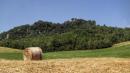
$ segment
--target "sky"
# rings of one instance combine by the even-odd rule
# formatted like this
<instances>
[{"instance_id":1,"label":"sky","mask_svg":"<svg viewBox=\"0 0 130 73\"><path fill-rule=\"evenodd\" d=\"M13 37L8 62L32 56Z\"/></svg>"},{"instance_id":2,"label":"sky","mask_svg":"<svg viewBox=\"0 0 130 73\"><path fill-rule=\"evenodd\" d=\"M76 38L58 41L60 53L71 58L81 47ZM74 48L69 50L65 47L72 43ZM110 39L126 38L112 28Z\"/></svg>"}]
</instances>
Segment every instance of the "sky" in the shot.
<instances>
[{"instance_id":1,"label":"sky","mask_svg":"<svg viewBox=\"0 0 130 73\"><path fill-rule=\"evenodd\" d=\"M57 22L61 23L72 18L81 18L87 20L96 20L97 24L103 25L104 24L108 25L106 26L123 27L130 27L130 0L0 0L0 32L6 31L13 28L14 27L26 24L32 24L37 21L40 20L55 22L57 23Z\"/></svg>"}]
</instances>

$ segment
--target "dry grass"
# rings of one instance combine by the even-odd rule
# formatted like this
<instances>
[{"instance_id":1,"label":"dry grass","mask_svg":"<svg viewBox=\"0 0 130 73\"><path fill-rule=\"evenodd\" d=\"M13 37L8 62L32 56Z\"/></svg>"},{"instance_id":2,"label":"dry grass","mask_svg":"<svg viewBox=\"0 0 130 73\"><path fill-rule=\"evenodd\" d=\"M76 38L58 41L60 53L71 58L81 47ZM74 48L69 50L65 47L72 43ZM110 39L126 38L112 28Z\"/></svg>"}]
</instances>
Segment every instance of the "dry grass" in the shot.
<instances>
[{"instance_id":1,"label":"dry grass","mask_svg":"<svg viewBox=\"0 0 130 73\"><path fill-rule=\"evenodd\" d=\"M79 58L75 59L60 59L50 60L34 61L14 61L0 60L0 73L130 73L130 59L111 58Z\"/></svg>"},{"instance_id":2,"label":"dry grass","mask_svg":"<svg viewBox=\"0 0 130 73\"><path fill-rule=\"evenodd\" d=\"M5 53L9 52L13 52L17 53L18 52L23 52L21 50L10 48L4 47L0 47L0 53L7 52Z\"/></svg>"},{"instance_id":3,"label":"dry grass","mask_svg":"<svg viewBox=\"0 0 130 73\"><path fill-rule=\"evenodd\" d=\"M130 45L130 41L126 41L128 42L123 42L113 45L113 47L118 47L128 45Z\"/></svg>"}]
</instances>

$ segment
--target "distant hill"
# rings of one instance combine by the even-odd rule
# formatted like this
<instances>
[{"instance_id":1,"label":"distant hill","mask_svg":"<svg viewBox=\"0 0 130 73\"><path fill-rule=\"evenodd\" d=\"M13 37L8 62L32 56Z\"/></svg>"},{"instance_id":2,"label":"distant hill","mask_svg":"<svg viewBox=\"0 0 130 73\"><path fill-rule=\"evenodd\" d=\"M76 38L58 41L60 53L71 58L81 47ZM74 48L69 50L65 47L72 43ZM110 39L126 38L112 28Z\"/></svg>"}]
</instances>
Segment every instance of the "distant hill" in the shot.
<instances>
[{"instance_id":1,"label":"distant hill","mask_svg":"<svg viewBox=\"0 0 130 73\"><path fill-rule=\"evenodd\" d=\"M88 20L88 21L81 19L72 18L71 20L66 21L63 23L54 23L46 21L44 21L40 20L31 25L29 24L24 25L16 27L13 27L15 28L8 30L10 31L4 32L2 33L0 37L2 39L8 39L6 38L10 39L25 38L23 37L32 36L40 35L51 34L58 34L68 32L75 30L85 30L95 28L96 24L96 21L92 20Z\"/></svg>"},{"instance_id":2,"label":"distant hill","mask_svg":"<svg viewBox=\"0 0 130 73\"><path fill-rule=\"evenodd\" d=\"M13 28L6 32L1 33L0 36L0 46L10 47L14 48L23 49L27 47L34 46L38 46L42 48L44 52L56 51L73 50L83 50L94 49L98 49L110 47L114 44L117 43L130 40L130 28L124 28L112 27L104 25L103 26L99 25L96 24L96 21L92 20L88 20L73 18L70 20L66 21L63 23L56 23L45 21L40 20L36 22L33 24L28 24L16 27Z\"/></svg>"}]
</instances>

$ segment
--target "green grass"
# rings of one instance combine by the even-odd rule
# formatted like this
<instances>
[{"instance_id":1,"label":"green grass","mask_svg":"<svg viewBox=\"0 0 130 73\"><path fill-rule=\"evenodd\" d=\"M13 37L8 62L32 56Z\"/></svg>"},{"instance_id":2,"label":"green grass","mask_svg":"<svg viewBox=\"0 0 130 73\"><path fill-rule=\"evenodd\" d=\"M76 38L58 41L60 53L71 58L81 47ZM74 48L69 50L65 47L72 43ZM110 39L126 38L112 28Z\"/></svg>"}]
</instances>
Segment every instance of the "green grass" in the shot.
<instances>
[{"instance_id":1,"label":"green grass","mask_svg":"<svg viewBox=\"0 0 130 73\"><path fill-rule=\"evenodd\" d=\"M43 53L43 59L56 59L63 58L61 59L68 58L78 58L93 57L109 57L124 58L130 58L130 44L126 45L123 45L118 47L116 46L117 47L114 46L110 48L103 49L91 50L84 50L70 51L65 51L53 52ZM13 49L13 51L10 49L7 50L6 48L2 48L0 47L0 59L4 59L15 60L22 60L22 52L23 51L19 50L20 51ZM6 51L3 50L4 49L6 49ZM1 48L2 50L1 52Z\"/></svg>"},{"instance_id":2,"label":"green grass","mask_svg":"<svg viewBox=\"0 0 130 73\"><path fill-rule=\"evenodd\" d=\"M4 52L6 53L0 53L0 59L15 60L22 60L22 53L14 53L16 52L12 53L7 52L9 53Z\"/></svg>"},{"instance_id":3,"label":"green grass","mask_svg":"<svg viewBox=\"0 0 130 73\"><path fill-rule=\"evenodd\" d=\"M22 51L17 49L9 48L4 47L0 47L0 59L4 59L13 60L21 60L22 58Z\"/></svg>"},{"instance_id":4,"label":"green grass","mask_svg":"<svg viewBox=\"0 0 130 73\"><path fill-rule=\"evenodd\" d=\"M77 58L92 57L110 57L125 58L130 58L130 45L125 45L127 46L113 47L104 49L90 50L84 50L70 51L55 52L45 53L44 55L45 59L50 59L65 58Z\"/></svg>"}]
</instances>

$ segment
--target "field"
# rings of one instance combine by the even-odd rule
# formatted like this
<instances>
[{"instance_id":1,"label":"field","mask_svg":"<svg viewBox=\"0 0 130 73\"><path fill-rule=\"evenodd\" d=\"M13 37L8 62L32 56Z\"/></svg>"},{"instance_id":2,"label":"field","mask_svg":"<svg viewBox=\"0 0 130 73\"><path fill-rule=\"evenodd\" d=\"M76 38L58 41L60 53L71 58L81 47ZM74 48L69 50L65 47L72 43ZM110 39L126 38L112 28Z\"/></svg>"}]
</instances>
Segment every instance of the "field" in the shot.
<instances>
[{"instance_id":1,"label":"field","mask_svg":"<svg viewBox=\"0 0 130 73\"><path fill-rule=\"evenodd\" d=\"M10 48L0 47L0 73L130 73L130 42L123 42L125 43L121 43L113 45L113 47L104 49L90 50L85 50L69 51L55 52L43 53L43 60L41 61L22 61L22 50L12 49Z\"/></svg>"},{"instance_id":2,"label":"field","mask_svg":"<svg viewBox=\"0 0 130 73\"><path fill-rule=\"evenodd\" d=\"M13 60L11 61L5 60L1 60L0 63L0 73L130 73L130 59L111 58L77 58L75 59L53 59L49 60L35 61L30 61L32 62L26 61L17 61Z\"/></svg>"},{"instance_id":3,"label":"field","mask_svg":"<svg viewBox=\"0 0 130 73\"><path fill-rule=\"evenodd\" d=\"M80 58L91 57L95 57L93 58L98 57L108 57L123 58L130 58L130 42L125 42L121 43L113 45L113 47L104 49L90 50L82 50L72 51L68 51L52 52L44 53L43 56L44 59L57 59L72 58ZM0 47L0 59L16 60L22 60L22 50L12 49L10 48Z\"/></svg>"}]
</instances>

